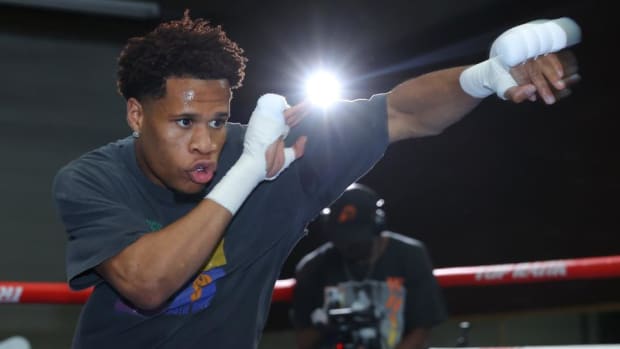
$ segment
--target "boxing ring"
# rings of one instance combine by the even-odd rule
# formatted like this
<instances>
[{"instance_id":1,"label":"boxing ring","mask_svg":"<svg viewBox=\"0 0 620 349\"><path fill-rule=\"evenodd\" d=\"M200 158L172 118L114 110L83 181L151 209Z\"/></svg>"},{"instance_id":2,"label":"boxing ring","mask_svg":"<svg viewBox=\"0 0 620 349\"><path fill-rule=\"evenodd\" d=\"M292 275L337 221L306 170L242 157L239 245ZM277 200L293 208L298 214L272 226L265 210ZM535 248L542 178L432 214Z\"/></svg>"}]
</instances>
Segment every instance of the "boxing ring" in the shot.
<instances>
[{"instance_id":1,"label":"boxing ring","mask_svg":"<svg viewBox=\"0 0 620 349\"><path fill-rule=\"evenodd\" d=\"M549 260L504 264L438 268L434 270L434 274L442 288L460 287L474 287L549 282L558 282L574 280L587 280L620 278L620 255L581 258ZM71 290L66 282L50 282L4 281L0 280L0 308L5 304L84 304L92 292L93 288L77 291ZM599 345L526 346L464 347L474 349L573 349L620 349L620 344L602 344ZM285 304L291 302L295 285L295 279L279 279L275 284L271 301ZM14 338L8 340L19 341L25 341L21 338ZM0 338L0 349L4 349L3 342ZM449 348L447 347L433 347L432 349ZM28 346L21 346L18 348L31 348Z\"/></svg>"},{"instance_id":2,"label":"boxing ring","mask_svg":"<svg viewBox=\"0 0 620 349\"><path fill-rule=\"evenodd\" d=\"M441 287L469 286L473 287L484 286L544 282L552 282L570 280L616 278L620 277L620 255L570 259L563 259L505 264L439 268L433 271ZM72 291L65 282L46 282L4 281L0 280L0 303L41 304L84 304L92 292L92 287L81 291ZM295 279L279 279L275 284L272 302L291 302L295 283Z\"/></svg>"}]
</instances>

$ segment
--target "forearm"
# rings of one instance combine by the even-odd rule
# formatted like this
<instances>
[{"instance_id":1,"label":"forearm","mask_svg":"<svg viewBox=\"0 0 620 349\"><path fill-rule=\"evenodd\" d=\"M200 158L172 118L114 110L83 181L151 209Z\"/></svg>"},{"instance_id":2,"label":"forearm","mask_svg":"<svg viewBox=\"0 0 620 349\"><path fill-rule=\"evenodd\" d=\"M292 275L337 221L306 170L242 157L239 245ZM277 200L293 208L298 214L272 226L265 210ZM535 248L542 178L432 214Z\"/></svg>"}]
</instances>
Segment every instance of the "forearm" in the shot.
<instances>
[{"instance_id":1,"label":"forearm","mask_svg":"<svg viewBox=\"0 0 620 349\"><path fill-rule=\"evenodd\" d=\"M207 198L185 216L158 231L144 235L116 256L101 264L96 270L126 298L139 307L145 309L157 308L194 275L198 272L215 250L232 216L228 210Z\"/></svg>"},{"instance_id":2,"label":"forearm","mask_svg":"<svg viewBox=\"0 0 620 349\"><path fill-rule=\"evenodd\" d=\"M465 115L479 104L482 99L472 97L463 91L459 82L459 76L466 67L456 67L433 72L405 81L394 88L387 97L388 120L388 129L390 141L394 142L399 140L438 134L451 125L462 119Z\"/></svg>"}]
</instances>

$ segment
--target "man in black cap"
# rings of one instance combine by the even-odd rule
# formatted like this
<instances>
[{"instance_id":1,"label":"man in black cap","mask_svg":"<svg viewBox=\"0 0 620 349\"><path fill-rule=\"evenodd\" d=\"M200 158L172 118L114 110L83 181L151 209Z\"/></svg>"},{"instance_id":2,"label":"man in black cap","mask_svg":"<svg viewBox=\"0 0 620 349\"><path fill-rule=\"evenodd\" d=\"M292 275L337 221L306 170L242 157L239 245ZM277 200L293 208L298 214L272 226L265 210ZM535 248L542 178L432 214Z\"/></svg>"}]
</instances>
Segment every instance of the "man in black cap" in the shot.
<instances>
[{"instance_id":1,"label":"man in black cap","mask_svg":"<svg viewBox=\"0 0 620 349\"><path fill-rule=\"evenodd\" d=\"M446 311L443 296L434 276L431 261L423 242L386 230L382 199L369 187L355 182L330 207L325 209L320 216L323 226L322 231L329 241L304 257L297 266L293 308L293 320L297 333L298 348L358 348L370 349L399 348L427 348L431 328L446 320Z\"/></svg>"}]
</instances>

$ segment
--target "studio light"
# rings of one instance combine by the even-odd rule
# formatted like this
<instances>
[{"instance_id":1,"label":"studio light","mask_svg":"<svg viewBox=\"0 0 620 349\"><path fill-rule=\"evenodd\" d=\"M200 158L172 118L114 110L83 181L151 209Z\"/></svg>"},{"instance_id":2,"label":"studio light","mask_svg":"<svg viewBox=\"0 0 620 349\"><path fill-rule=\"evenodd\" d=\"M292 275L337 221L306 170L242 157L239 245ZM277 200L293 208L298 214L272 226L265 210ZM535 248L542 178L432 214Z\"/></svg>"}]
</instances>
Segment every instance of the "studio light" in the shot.
<instances>
[{"instance_id":1,"label":"studio light","mask_svg":"<svg viewBox=\"0 0 620 349\"><path fill-rule=\"evenodd\" d=\"M310 76L307 81L306 86L306 93L309 100L313 103L325 107L340 98L340 84L337 78L329 72L321 71Z\"/></svg>"}]
</instances>

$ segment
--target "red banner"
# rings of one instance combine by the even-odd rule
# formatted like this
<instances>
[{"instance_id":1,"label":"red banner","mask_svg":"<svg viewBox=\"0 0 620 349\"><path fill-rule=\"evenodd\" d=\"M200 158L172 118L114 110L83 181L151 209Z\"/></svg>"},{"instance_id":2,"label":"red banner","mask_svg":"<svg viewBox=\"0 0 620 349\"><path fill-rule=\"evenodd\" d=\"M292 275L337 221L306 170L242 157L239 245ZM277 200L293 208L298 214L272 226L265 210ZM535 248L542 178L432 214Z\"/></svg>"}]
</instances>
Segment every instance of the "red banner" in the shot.
<instances>
[{"instance_id":1,"label":"red banner","mask_svg":"<svg viewBox=\"0 0 620 349\"><path fill-rule=\"evenodd\" d=\"M611 278L620 277L620 256L604 256L575 259L540 261L506 264L479 266L440 268L434 270L434 274L442 287L467 286L480 286L557 281L568 280ZM0 303L77 304L83 304L91 294L92 288L79 291L72 291L65 282L36 282L0 281ZM273 302L291 302L296 279L283 279L276 282L272 298Z\"/></svg>"}]
</instances>

